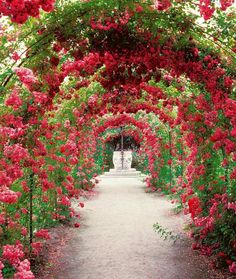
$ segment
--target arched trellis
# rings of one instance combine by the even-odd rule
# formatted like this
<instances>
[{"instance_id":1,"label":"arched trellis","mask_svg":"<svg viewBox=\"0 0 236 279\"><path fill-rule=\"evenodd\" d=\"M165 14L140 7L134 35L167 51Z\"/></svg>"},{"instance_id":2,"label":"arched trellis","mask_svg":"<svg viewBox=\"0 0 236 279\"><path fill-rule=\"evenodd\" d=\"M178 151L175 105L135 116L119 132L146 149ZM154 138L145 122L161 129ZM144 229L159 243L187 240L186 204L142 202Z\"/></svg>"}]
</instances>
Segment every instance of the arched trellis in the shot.
<instances>
[{"instance_id":1,"label":"arched trellis","mask_svg":"<svg viewBox=\"0 0 236 279\"><path fill-rule=\"evenodd\" d=\"M138 145L140 144L142 139L140 134L137 130L130 127L125 126L123 131L122 132L123 136L126 137L131 137L137 146ZM110 135L109 130L102 138L103 145L104 144L111 142L115 139L119 138L120 140L121 134L120 130L115 130L114 133L112 128L112 132Z\"/></svg>"},{"instance_id":2,"label":"arched trellis","mask_svg":"<svg viewBox=\"0 0 236 279\"><path fill-rule=\"evenodd\" d=\"M221 97L225 98L227 94L223 94L223 91L221 90L216 90L209 85L208 88L208 89L213 90L212 94L214 99L215 99L216 104L215 107L217 107L218 110L222 110L224 106L223 107L224 101L220 99L223 98ZM200 72L203 72L203 75L208 75L209 77L209 71L207 70L208 71L204 70L203 69L201 65L198 66L201 67L197 70L197 74L195 77L194 73L193 75L194 71L193 67L195 67L197 62L192 63L192 65L190 61L190 63L184 63L188 65L190 64L191 66L189 72L189 73L192 77L192 79L196 81L200 79L201 80L202 73ZM170 64L171 65L170 61L170 57L168 60L168 68ZM182 56L180 51L178 54L178 58ZM178 61L176 57L175 60L177 61L173 61L172 65L176 62ZM213 81L215 79L211 79L211 77L210 76L209 80ZM220 69L215 69L219 72ZM210 108L213 110L215 108ZM216 72L214 71L210 71L211 72ZM222 70L221 73L220 75L222 75ZM67 73L65 74L68 74L68 72L66 71ZM196 73L196 68L195 71ZM177 62L176 64L178 64ZM198 77L199 75L199 79ZM70 66L71 68L71 65ZM185 66L186 68L186 65ZM214 85L214 82L213 83ZM54 93L53 94L54 96Z\"/></svg>"},{"instance_id":3,"label":"arched trellis","mask_svg":"<svg viewBox=\"0 0 236 279\"><path fill-rule=\"evenodd\" d=\"M52 17L56 14L50 17L44 21L48 20L51 25L58 30L59 27L63 30L68 24L75 22L80 17L86 14L86 3L79 3L79 0L78 3L69 4L66 9L61 10L58 4L57 11L58 17L64 18L62 17L68 18L64 23L62 19L59 26L55 22L57 21ZM186 33L187 30L193 35L196 31L197 35L195 40L200 36L205 36L205 40L210 40L212 44L216 44L217 48L225 49L225 53L230 55L234 55L232 49L226 47L224 42L217 39L200 25L190 19L186 13L185 25L184 23L183 25ZM146 17L151 15L150 12L148 14L146 8L147 8L145 3L135 4L134 3L130 4L129 1L125 2L118 6L120 10L127 8L129 5L129 9L133 10L142 17ZM56 33L53 28L49 26L47 32L45 29L41 38L28 47L27 51L36 46L39 48L41 42L45 45L45 41L46 39L46 44L51 41L52 33ZM4 8L4 5L11 5L11 3L2 3L3 7L0 7L0 13L11 15L11 12L18 14L21 18L21 11L22 7L25 11L25 5L12 9L8 7L9 8ZM152 22L156 20L160 17L162 20L166 20L165 13L161 13L157 11L153 10L151 18L152 18ZM26 38L34 32L39 33L45 27L40 26L25 35ZM42 4L43 8L48 11L52 9L52 5L53 1L48 1L49 5ZM233 1L225 1L224 4L222 0L222 7L227 7L233 3ZM175 14L170 11L171 19L172 19L171 24L174 24L176 27L175 20ZM177 0L175 4L175 9L179 9L183 3L179 4ZM34 7L33 11L37 13L38 15L40 4L36 8ZM116 6L116 0L109 8L114 8L112 5ZM32 55L35 56L35 49L32 50ZM103 7L97 6L98 12ZM78 7L74 9L71 9L71 5ZM28 53L26 61L31 56ZM25 61L23 61L17 66L21 66ZM70 17L68 17L67 10L69 10ZM180 32L182 34L181 27L183 26L179 26ZM167 20L168 20L170 24L170 15ZM26 11L22 14L27 15ZM89 7L89 12L91 12L91 8ZM205 6L206 10L207 10L207 5ZM186 3L187 6L190 3ZM171 26L169 23L169 29ZM7 77L7 83L9 80ZM108 6L105 7L108 9ZM62 8L64 8L62 4ZM48 6L49 8L45 8ZM144 13L143 8L145 11ZM22 52L25 53L26 51Z\"/></svg>"},{"instance_id":4,"label":"arched trellis","mask_svg":"<svg viewBox=\"0 0 236 279\"><path fill-rule=\"evenodd\" d=\"M112 153L116 148L118 144L121 148L121 144L122 146L121 139L121 129L120 129L116 127L115 128L111 127L112 128L109 128L97 138L97 145L101 146L101 151L104 164L106 162L105 166L107 167L106 169L107 171L111 163L111 159ZM125 126L123 126L122 133L124 141L123 142L124 149L126 148L130 149L136 153L137 156L140 151L140 149L143 138L138 128L137 130L136 127L128 125Z\"/></svg>"},{"instance_id":5,"label":"arched trellis","mask_svg":"<svg viewBox=\"0 0 236 279\"><path fill-rule=\"evenodd\" d=\"M156 158L161 156L160 151L158 140L157 136L156 135L152 130L148 123L144 122L145 121L136 120L133 116L125 114L123 114L115 117L106 119L104 123L103 123L94 130L95 136L96 138L107 129L111 127L119 127L123 125L131 124L137 127L141 132L141 136L145 139L145 143L143 147L144 152L147 154L149 163L148 165L148 169L151 175L151 178L146 182L148 182L148 186L151 187L151 179L157 179L158 177L158 171L154 165Z\"/></svg>"},{"instance_id":6,"label":"arched trellis","mask_svg":"<svg viewBox=\"0 0 236 279\"><path fill-rule=\"evenodd\" d=\"M144 136L149 140L145 141L147 146L144 146L143 150L148 154L150 153L149 144L151 147L151 151L154 157L149 157L150 163L148 169L151 176L149 181L148 179L148 185L154 185L158 180L158 169L161 169L163 167L163 163L153 167L157 157L161 158L160 144L156 145L157 141L163 140L159 135L159 139L154 130L152 133ZM113 127L120 126L131 123L138 127L143 133L143 129L145 129L145 124L147 125L146 119L141 120L142 125L141 124L140 128L138 123L140 120L137 120L131 116L126 114L122 114L115 117L111 117L105 120L101 120L102 122L105 121L102 125L97 127L99 134L104 132L104 129L111 126ZM167 138L167 143L165 149L169 150L168 166L169 170L169 188L172 188L172 179L174 178L172 174L172 154L175 147L175 142L172 142L172 134L170 128L163 123L159 122L158 127L162 129L162 137L165 133L165 137ZM98 135L95 129L95 139ZM148 124L150 130L152 130L150 124ZM181 157L181 163L185 160ZM151 136L151 142L150 139L150 134ZM152 179L154 181L151 183ZM153 138L156 137L156 140ZM101 131L98 129L102 129ZM148 149L145 148L148 147Z\"/></svg>"},{"instance_id":7,"label":"arched trellis","mask_svg":"<svg viewBox=\"0 0 236 279\"><path fill-rule=\"evenodd\" d=\"M178 61L182 64L182 68L186 68L189 63L191 66L188 73L187 74L191 76L190 78L194 81L202 80L200 79L204 75L208 75L209 77L209 71L203 70L203 69L200 63L197 71L197 75L193 75L194 71L193 67L195 67L197 62L193 62L192 64L185 61L185 67L183 62L179 61L181 57L183 58L184 53L180 51L179 51L175 54L178 55L178 60L173 53L173 51L171 56L171 50L163 51L161 59L162 60L163 61L158 61L161 58L157 56L157 59L159 65L160 66L165 60L166 59L163 54L165 53L169 55L167 61L168 64L166 66L166 61L162 67L166 67L168 68L173 67L172 70L175 70ZM227 96L222 92L224 91L219 91L219 90L215 92L213 87L208 86L208 89L213 90L213 91L212 95L216 96L219 100L217 101L217 106L218 109L222 109L222 104L225 102L219 102L221 103L218 102L222 100L218 98L220 97ZM71 69L68 73L68 67L65 67L67 70L63 71L62 77L63 76L69 74L71 70L73 71L75 64L78 69L78 65L77 64L81 61L76 61L73 67L73 63L71 63L69 68ZM87 59L87 63L90 63L91 61L94 57L90 58L92 59ZM219 71L221 76L222 74L222 70L220 73L220 68L218 68L218 73ZM52 92L52 98L55 93ZM216 72L214 71L210 71L211 74L213 74L211 72ZM85 64L82 66L86 68ZM212 81L211 77L208 79ZM151 56L147 59L150 60ZM153 61L154 60L156 59L152 57ZM78 72L76 69L76 73L78 74ZM184 72L184 69L180 71ZM51 102L50 100L49 107ZM171 63L171 59L173 60ZM48 99L52 99L51 97ZM37 111L36 107L35 110ZM196 60L198 60L197 57ZM153 53L152 56L154 55Z\"/></svg>"},{"instance_id":8,"label":"arched trellis","mask_svg":"<svg viewBox=\"0 0 236 279\"><path fill-rule=\"evenodd\" d=\"M90 97L87 102L87 105L83 106L77 109L76 114L80 113L84 118L86 114L89 114L89 118L93 117L94 118L101 117L106 114L113 113L113 114L132 113L136 113L141 110L147 113L153 112L155 114L159 116L160 120L169 125L174 127L175 119L169 116L162 108L158 108L156 103L150 105L150 101L135 99L127 100L121 100L117 99L118 95L111 93L112 94L107 93L100 97L95 94ZM157 103L161 100L159 99ZM154 88L156 87L151 87Z\"/></svg>"},{"instance_id":9,"label":"arched trellis","mask_svg":"<svg viewBox=\"0 0 236 279\"><path fill-rule=\"evenodd\" d=\"M94 44L85 44L85 49L80 58L76 53L66 63L58 57L49 63L49 67L44 70L50 69L49 74L41 77L40 71L34 70L35 73L26 69L16 69L17 74L28 90L27 94L15 91L6 102L7 108L2 120L4 135L3 139L4 153L5 158L1 159L1 179L6 187L1 198L5 204L8 196L13 203L18 199L18 192L8 189L13 182L22 177L22 169L27 170L24 177L38 177L47 195L50 189L58 194L60 203L69 204L67 199L69 195L63 195L62 190L73 194L73 179L68 175L63 188L56 189L54 185L48 182L44 168L44 160L55 158L57 162L63 161L71 167L64 166L69 174L79 158L73 157L71 152L78 153L79 148L76 142L79 137L79 145L84 148L88 145L83 143L91 134L84 135L82 126L96 128L91 123L90 114L80 116L83 121L64 132L64 140L69 134L69 140L65 143L59 143L61 150L56 149L58 154L63 153L65 157L48 156L49 147L45 148L43 141L50 139L51 134L64 129L59 125L54 127L44 119L48 112L54 113L54 104L62 90L63 81L74 76L85 81L85 85L91 82L86 80L91 79L101 83L106 90L116 87L119 91L125 105L125 97L130 95L135 99L139 99L143 84L147 83L153 78L158 82L160 78L160 69L163 69L175 77L184 75L207 93L197 96L178 102L179 110L175 125L181 125L180 138L182 135L189 149L187 158L191 163L186 172L187 183L183 183L185 189L181 199L189 204L189 209L195 224L204 240L210 235L212 226L225 220L219 219L216 211L223 207L222 216L231 216L234 209L234 199L233 190L235 173L228 167L229 163L234 167L235 149L235 101L232 92L232 73L227 67L221 63L221 59L213 53L207 54L204 49L194 42L188 42L179 48L175 41L178 37L170 38L163 43L150 37L146 32L134 33L138 36L134 43L127 46L127 33L121 33L115 38L115 42L125 38L126 44L118 45L127 51L119 56L110 43L108 33L115 35L111 27L108 31L96 27L91 31L98 36L97 41L91 40ZM209 189L204 193L197 189L198 184L194 185L202 176L209 177L205 170L215 171L219 169L226 176L227 191L223 192L224 187L212 187L212 181L208 182ZM215 154L220 147L223 154L218 162L225 164L223 168L213 167L209 160L209 150ZM204 206L207 192L208 204L207 211L209 216L201 215L201 206ZM85 162L80 163L85 167L92 168L87 156ZM11 156L11 150L16 151L17 160ZM228 250L232 251L233 243L229 242ZM66 49L66 39L62 43L62 48ZM91 145L91 156L95 149L95 145ZM117 107L112 113L118 112L121 108ZM14 164L16 172L12 172L11 168ZM32 218L32 202L29 210ZM32 194L31 184L29 184L31 198ZM123 72L117 65L126 69ZM13 112L9 109L10 105L14 108ZM7 140L9 134L11 142ZM215 146L210 146L213 141ZM199 159L199 154L204 156ZM33 173L27 173L28 169ZM205 123L209 128L208 132ZM211 193L218 195L211 196ZM130 49L130 45L135 47ZM218 222L213 224L213 220Z\"/></svg>"},{"instance_id":10,"label":"arched trellis","mask_svg":"<svg viewBox=\"0 0 236 279\"><path fill-rule=\"evenodd\" d=\"M158 181L158 169L160 169L164 166L162 164L154 166L157 157L161 158L160 148L159 147L159 143L156 147L156 145L159 140L155 133L152 132L147 134L145 132L146 143L144 147L144 152L148 154L149 163L148 168L148 169L150 173L150 177L147 181L149 187L154 187L155 190L154 182ZM133 118L132 116L124 114L125 115L121 115L114 118L106 119L104 124L99 127L99 125L97 128L99 132L99 134L104 132L111 124L113 128L114 127L130 123L135 124L142 132L145 131L145 124L141 122L141 127L139 121L134 119ZM169 182L169 187L172 188L172 181L173 177L172 172L172 161L171 159L172 155L172 151L174 143L171 142L171 135L170 131L165 125L160 123L160 127L164 127L165 133L167 134L168 140L168 148L170 156L168 163L169 173L170 171ZM95 129L96 139L98 136L98 131L97 133ZM148 147L151 146L151 148Z\"/></svg>"}]
</instances>

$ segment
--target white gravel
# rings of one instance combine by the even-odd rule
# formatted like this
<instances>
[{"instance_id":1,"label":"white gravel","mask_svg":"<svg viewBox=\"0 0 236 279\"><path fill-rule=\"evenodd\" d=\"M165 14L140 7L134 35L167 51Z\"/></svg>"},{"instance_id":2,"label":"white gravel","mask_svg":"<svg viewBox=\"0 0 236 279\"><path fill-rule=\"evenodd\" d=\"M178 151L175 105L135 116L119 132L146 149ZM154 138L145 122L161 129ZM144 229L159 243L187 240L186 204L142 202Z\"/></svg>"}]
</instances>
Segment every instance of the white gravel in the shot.
<instances>
[{"instance_id":1,"label":"white gravel","mask_svg":"<svg viewBox=\"0 0 236 279\"><path fill-rule=\"evenodd\" d=\"M167 229L179 234L185 234L182 230L184 222L184 218L181 214L176 216L172 210L173 205L165 198L152 193L145 193L145 185L136 178L104 178L97 188L99 194L95 197L85 202L85 206L81 211L82 218L80 229L75 229L75 233L63 250L63 256L60 260L61 265L53 276L47 278L70 279L185 279L200 279L221 278L213 270L209 271L204 259L195 252L191 251L189 239L179 241L175 244L170 241L164 241L153 229L153 224L157 222Z\"/></svg>"}]
</instances>

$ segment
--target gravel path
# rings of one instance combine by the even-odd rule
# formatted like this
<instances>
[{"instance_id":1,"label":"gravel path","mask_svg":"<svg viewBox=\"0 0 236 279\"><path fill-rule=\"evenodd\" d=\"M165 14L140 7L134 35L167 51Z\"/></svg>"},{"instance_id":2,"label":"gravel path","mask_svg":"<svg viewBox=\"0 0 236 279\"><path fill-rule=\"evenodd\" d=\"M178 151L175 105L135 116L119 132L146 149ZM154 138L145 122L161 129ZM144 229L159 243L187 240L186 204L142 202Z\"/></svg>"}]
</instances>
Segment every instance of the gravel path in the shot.
<instances>
[{"instance_id":1,"label":"gravel path","mask_svg":"<svg viewBox=\"0 0 236 279\"><path fill-rule=\"evenodd\" d=\"M174 207L171 204L165 197L161 197L156 194L145 193L144 186L137 178L104 178L97 188L99 194L95 197L85 203L85 207L81 209L82 213L81 227L75 230L70 240L62 249L62 256L59 260L60 264L52 276L47 275L47 278L66 279L182 279L207 279L224 278L212 270L209 270L204 258L200 256L195 252L191 251L190 244L188 239L183 239L174 244L170 241L164 241L160 237L153 229L153 224L157 222L167 229L179 234L184 234L182 230L184 222L184 218L181 214L176 216L171 209Z\"/></svg>"}]
</instances>

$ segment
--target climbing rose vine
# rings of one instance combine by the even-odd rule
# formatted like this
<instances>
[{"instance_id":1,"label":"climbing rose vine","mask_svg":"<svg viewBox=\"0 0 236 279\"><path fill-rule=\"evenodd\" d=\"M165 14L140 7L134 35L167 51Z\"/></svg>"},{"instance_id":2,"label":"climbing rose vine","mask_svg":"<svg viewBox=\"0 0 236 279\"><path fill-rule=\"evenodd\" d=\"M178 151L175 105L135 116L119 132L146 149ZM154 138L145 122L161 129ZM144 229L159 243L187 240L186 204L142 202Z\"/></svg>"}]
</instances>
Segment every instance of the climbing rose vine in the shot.
<instances>
[{"instance_id":1,"label":"climbing rose vine","mask_svg":"<svg viewBox=\"0 0 236 279\"><path fill-rule=\"evenodd\" d=\"M233 91L235 81L230 58L222 59L221 54L206 45L189 31L183 26L171 36L161 28L155 27L155 35L145 14L159 16L170 25L175 1L157 0L147 9L143 2L130 7L94 12L83 18L83 10L75 9L80 16L78 32L70 34L70 23L53 25L58 20L57 13L48 15L48 20L53 15L56 20L45 21L44 27L37 31L31 42L25 41L27 59L15 54L11 56L14 61L12 68L2 75L4 88L0 122L0 230L2 248L0 262L1 277L5 276L11 266L10 276L17 278L34 278L28 259L40 255L44 242L50 239L50 228L66 220L73 220L75 228L80 228L79 212L85 204L76 202L76 210L72 203L82 195L90 193L98 181L96 177L103 171L103 153L106 146L106 133L115 132L122 126L128 126L126 136L132 136L140 146L138 153L143 162L141 169L148 175L146 182L148 190L162 192L171 196L174 203L191 217L192 234L196 242L193 246L205 255L218 257L231 273L235 273L235 251L236 243L235 232L236 128L236 103ZM9 16L14 23L23 24L30 17L38 17L40 9L50 13L54 8L54 1L26 1L15 0L0 2L0 16ZM200 0L198 4L201 14L207 21L214 15L217 8L212 1ZM221 0L219 9L226 10L235 2ZM90 5L93 1L84 1L80 7ZM57 6L58 17L63 12Z\"/></svg>"}]
</instances>

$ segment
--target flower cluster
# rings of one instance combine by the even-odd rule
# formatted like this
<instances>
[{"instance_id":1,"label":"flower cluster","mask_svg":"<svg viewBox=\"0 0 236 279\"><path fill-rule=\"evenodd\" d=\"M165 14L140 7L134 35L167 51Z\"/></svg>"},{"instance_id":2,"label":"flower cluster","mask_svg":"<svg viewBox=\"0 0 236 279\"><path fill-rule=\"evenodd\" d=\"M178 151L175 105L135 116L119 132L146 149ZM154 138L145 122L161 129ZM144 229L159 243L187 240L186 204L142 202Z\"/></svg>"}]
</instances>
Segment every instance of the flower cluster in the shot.
<instances>
[{"instance_id":1,"label":"flower cluster","mask_svg":"<svg viewBox=\"0 0 236 279\"><path fill-rule=\"evenodd\" d=\"M206 20L210 19L215 11L215 9L216 8L212 7L212 3L211 0L200 0L199 4L200 12L203 18Z\"/></svg>"},{"instance_id":2,"label":"flower cluster","mask_svg":"<svg viewBox=\"0 0 236 279\"><path fill-rule=\"evenodd\" d=\"M0 202L2 202L8 204L13 204L17 202L19 197L21 196L21 193L19 192L15 192L9 189L5 189L7 190L0 191Z\"/></svg>"},{"instance_id":3,"label":"flower cluster","mask_svg":"<svg viewBox=\"0 0 236 279\"><path fill-rule=\"evenodd\" d=\"M36 232L35 233L34 235L38 238L49 239L50 239L50 236L48 230L44 229L42 229Z\"/></svg>"},{"instance_id":4,"label":"flower cluster","mask_svg":"<svg viewBox=\"0 0 236 279\"><path fill-rule=\"evenodd\" d=\"M38 17L39 15L40 9L42 9L47 12L51 12L53 9L55 0L30 0L32 1L24 0L15 0L11 1L3 0L0 3L0 15L9 16L10 16L12 21L21 24L27 21L28 17L30 16L34 17Z\"/></svg>"},{"instance_id":5,"label":"flower cluster","mask_svg":"<svg viewBox=\"0 0 236 279\"><path fill-rule=\"evenodd\" d=\"M15 245L5 245L3 248L2 258L5 260L6 260L11 264L16 267L18 266L22 258L24 257L23 246L22 244L17 244Z\"/></svg>"},{"instance_id":6,"label":"flower cluster","mask_svg":"<svg viewBox=\"0 0 236 279\"><path fill-rule=\"evenodd\" d=\"M5 145L4 148L4 156L8 159L12 161L14 163L18 163L22 161L23 160L27 159L29 156L27 149L24 148L21 144L17 143L18 144L9 145Z\"/></svg>"},{"instance_id":7,"label":"flower cluster","mask_svg":"<svg viewBox=\"0 0 236 279\"><path fill-rule=\"evenodd\" d=\"M34 279L35 277L30 269L30 264L29 260L25 259L24 261L21 261L17 267L17 271L14 275L14 279Z\"/></svg>"},{"instance_id":8,"label":"flower cluster","mask_svg":"<svg viewBox=\"0 0 236 279\"><path fill-rule=\"evenodd\" d=\"M22 83L30 90L34 87L32 86L37 83L37 80L33 73L33 71L27 68L22 67L20 68L15 67L14 70L17 75Z\"/></svg>"},{"instance_id":9,"label":"flower cluster","mask_svg":"<svg viewBox=\"0 0 236 279\"><path fill-rule=\"evenodd\" d=\"M166 10L171 7L171 1L169 0L158 0L154 2L154 4L155 8L159 11L163 11Z\"/></svg>"},{"instance_id":10,"label":"flower cluster","mask_svg":"<svg viewBox=\"0 0 236 279\"><path fill-rule=\"evenodd\" d=\"M6 105L8 106L12 106L14 109L15 110L16 110L21 107L23 103L17 91L18 90L13 90L13 91L9 97L6 101Z\"/></svg>"}]
</instances>

